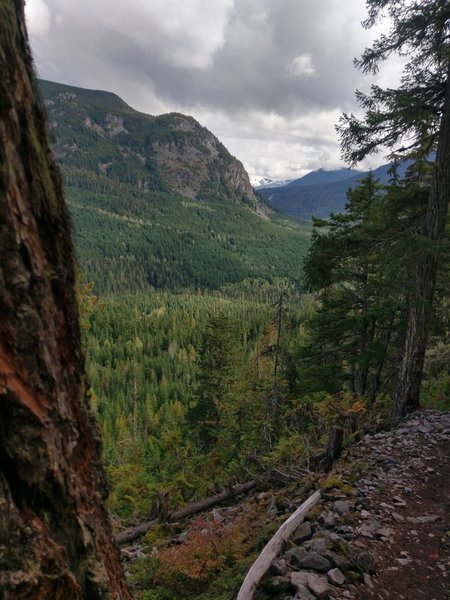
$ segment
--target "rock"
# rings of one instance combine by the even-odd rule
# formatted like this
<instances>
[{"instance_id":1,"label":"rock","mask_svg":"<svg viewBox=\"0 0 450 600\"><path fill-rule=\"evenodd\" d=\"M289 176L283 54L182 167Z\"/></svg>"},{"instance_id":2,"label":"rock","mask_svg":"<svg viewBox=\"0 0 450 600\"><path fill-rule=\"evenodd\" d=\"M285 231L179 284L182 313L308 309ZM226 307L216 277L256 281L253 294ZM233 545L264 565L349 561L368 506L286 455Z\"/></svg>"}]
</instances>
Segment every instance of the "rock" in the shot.
<instances>
[{"instance_id":1,"label":"rock","mask_svg":"<svg viewBox=\"0 0 450 600\"><path fill-rule=\"evenodd\" d=\"M295 548L290 550L285 553L285 557L292 566L296 567L301 568L301 561L307 556L308 552L303 548Z\"/></svg>"},{"instance_id":2,"label":"rock","mask_svg":"<svg viewBox=\"0 0 450 600\"><path fill-rule=\"evenodd\" d=\"M290 586L291 582L289 578L281 576L275 576L277 577L272 577L264 581L263 585L266 591L273 593L279 593L286 590Z\"/></svg>"},{"instance_id":3,"label":"rock","mask_svg":"<svg viewBox=\"0 0 450 600\"><path fill-rule=\"evenodd\" d=\"M408 523L414 524L418 524L419 522L417 518L413 517L407 517L405 518Z\"/></svg>"},{"instance_id":4,"label":"rock","mask_svg":"<svg viewBox=\"0 0 450 600\"><path fill-rule=\"evenodd\" d=\"M347 525L343 525L336 528L336 532L345 540L350 540L354 538L355 532L353 528Z\"/></svg>"},{"instance_id":5,"label":"rock","mask_svg":"<svg viewBox=\"0 0 450 600\"><path fill-rule=\"evenodd\" d=\"M416 518L416 522L420 524L429 523L433 523L439 520L442 517L440 517L436 515L432 515L428 516L424 516L418 517Z\"/></svg>"},{"instance_id":6,"label":"rock","mask_svg":"<svg viewBox=\"0 0 450 600\"><path fill-rule=\"evenodd\" d=\"M336 523L334 515L330 512L325 516L323 520L323 524L326 528L330 529L334 527Z\"/></svg>"},{"instance_id":7,"label":"rock","mask_svg":"<svg viewBox=\"0 0 450 600\"><path fill-rule=\"evenodd\" d=\"M299 585L297 591L297 592L294 597L295 600L316 600L316 596L309 591L307 587L303 585Z\"/></svg>"},{"instance_id":8,"label":"rock","mask_svg":"<svg viewBox=\"0 0 450 600\"><path fill-rule=\"evenodd\" d=\"M392 512L391 517L392 515L393 520L398 523L402 523L405 522L405 517L395 512Z\"/></svg>"},{"instance_id":9,"label":"rock","mask_svg":"<svg viewBox=\"0 0 450 600\"><path fill-rule=\"evenodd\" d=\"M284 513L284 507L279 504L276 500L273 500L270 504L267 510L267 513L272 516L276 516Z\"/></svg>"},{"instance_id":10,"label":"rock","mask_svg":"<svg viewBox=\"0 0 450 600\"><path fill-rule=\"evenodd\" d=\"M125 562L133 562L144 557L145 553L142 546L133 546L126 548L121 548L121 559Z\"/></svg>"},{"instance_id":11,"label":"rock","mask_svg":"<svg viewBox=\"0 0 450 600\"><path fill-rule=\"evenodd\" d=\"M334 585L341 586L345 583L345 577L341 570L337 568L334 568L327 572L328 580L329 578L330 583Z\"/></svg>"},{"instance_id":12,"label":"rock","mask_svg":"<svg viewBox=\"0 0 450 600\"><path fill-rule=\"evenodd\" d=\"M314 600L318 597L315 592L307 588L310 582L313 588L321 593L325 592L325 588L323 585L323 592L318 588L318 582L326 582L325 578L322 577L310 572L304 571L291 574L291 585L297 589L297 593L295 596L295 600Z\"/></svg>"},{"instance_id":13,"label":"rock","mask_svg":"<svg viewBox=\"0 0 450 600\"><path fill-rule=\"evenodd\" d=\"M368 521L367 522L362 524L359 529L360 530L360 534L365 537L371 538L374 536L372 535L378 528L379 530L382 526L380 522L375 520L376 519L368 519Z\"/></svg>"},{"instance_id":14,"label":"rock","mask_svg":"<svg viewBox=\"0 0 450 600\"><path fill-rule=\"evenodd\" d=\"M333 566L343 571L351 569L352 565L352 561L347 557L337 553L330 551L323 555L331 562Z\"/></svg>"},{"instance_id":15,"label":"rock","mask_svg":"<svg viewBox=\"0 0 450 600\"><path fill-rule=\"evenodd\" d=\"M331 569L331 564L329 560L325 558L316 552L309 552L306 556L299 561L299 566L304 569L309 569L322 573L324 573Z\"/></svg>"},{"instance_id":16,"label":"rock","mask_svg":"<svg viewBox=\"0 0 450 600\"><path fill-rule=\"evenodd\" d=\"M274 576L278 576L283 575L286 569L286 561L282 559L280 559L272 561L271 565L269 569L270 574Z\"/></svg>"},{"instance_id":17,"label":"rock","mask_svg":"<svg viewBox=\"0 0 450 600\"><path fill-rule=\"evenodd\" d=\"M214 521L218 523L222 523L225 519L225 518L218 509L214 508L212 511L212 516Z\"/></svg>"},{"instance_id":18,"label":"rock","mask_svg":"<svg viewBox=\"0 0 450 600\"><path fill-rule=\"evenodd\" d=\"M371 502L369 498L360 497L358 500L359 505L364 509L369 510L371 509Z\"/></svg>"},{"instance_id":19,"label":"rock","mask_svg":"<svg viewBox=\"0 0 450 600\"><path fill-rule=\"evenodd\" d=\"M262 492L257 495L257 500L262 501L267 499L271 497L271 492Z\"/></svg>"},{"instance_id":20,"label":"rock","mask_svg":"<svg viewBox=\"0 0 450 600\"><path fill-rule=\"evenodd\" d=\"M305 541L309 540L312 536L312 530L310 521L305 521L299 526L293 534L291 538L294 543L298 545L302 544Z\"/></svg>"},{"instance_id":21,"label":"rock","mask_svg":"<svg viewBox=\"0 0 450 600\"><path fill-rule=\"evenodd\" d=\"M308 545L305 544L305 549L307 546L308 550L310 550L322 555L327 551L326 544L326 539L322 538L317 538L308 541Z\"/></svg>"},{"instance_id":22,"label":"rock","mask_svg":"<svg viewBox=\"0 0 450 600\"><path fill-rule=\"evenodd\" d=\"M322 599L327 598L330 588L327 578L323 576L312 573L308 575L307 586L308 588L317 598Z\"/></svg>"},{"instance_id":23,"label":"rock","mask_svg":"<svg viewBox=\"0 0 450 600\"><path fill-rule=\"evenodd\" d=\"M185 531L183 531L173 538L173 541L176 543L181 544L185 543L188 539L188 533Z\"/></svg>"},{"instance_id":24,"label":"rock","mask_svg":"<svg viewBox=\"0 0 450 600\"><path fill-rule=\"evenodd\" d=\"M350 510L350 502L347 500L339 500L335 502L334 501L332 508L333 512L339 514L339 515L343 515L349 512Z\"/></svg>"},{"instance_id":25,"label":"rock","mask_svg":"<svg viewBox=\"0 0 450 600\"><path fill-rule=\"evenodd\" d=\"M307 586L308 576L309 575L311 574L306 571L300 571L296 572L291 573L291 584L296 587L301 585L303 586Z\"/></svg>"},{"instance_id":26,"label":"rock","mask_svg":"<svg viewBox=\"0 0 450 600\"><path fill-rule=\"evenodd\" d=\"M392 499L394 503L398 506L405 507L407 503L398 496L394 496Z\"/></svg>"},{"instance_id":27,"label":"rock","mask_svg":"<svg viewBox=\"0 0 450 600\"><path fill-rule=\"evenodd\" d=\"M297 592L295 596L295 600L316 600L316 596L310 592L306 586L300 584L296 586L297 590Z\"/></svg>"},{"instance_id":28,"label":"rock","mask_svg":"<svg viewBox=\"0 0 450 600\"><path fill-rule=\"evenodd\" d=\"M432 427L429 423L425 422L418 427L417 426L417 430L419 433L426 434L430 433L432 431Z\"/></svg>"},{"instance_id":29,"label":"rock","mask_svg":"<svg viewBox=\"0 0 450 600\"><path fill-rule=\"evenodd\" d=\"M378 538L389 538L392 533L392 530L386 527L381 527L374 532L375 537Z\"/></svg>"},{"instance_id":30,"label":"rock","mask_svg":"<svg viewBox=\"0 0 450 600\"><path fill-rule=\"evenodd\" d=\"M406 558L397 558L395 559L400 565L405 566L411 563L412 561L412 559Z\"/></svg>"}]
</instances>

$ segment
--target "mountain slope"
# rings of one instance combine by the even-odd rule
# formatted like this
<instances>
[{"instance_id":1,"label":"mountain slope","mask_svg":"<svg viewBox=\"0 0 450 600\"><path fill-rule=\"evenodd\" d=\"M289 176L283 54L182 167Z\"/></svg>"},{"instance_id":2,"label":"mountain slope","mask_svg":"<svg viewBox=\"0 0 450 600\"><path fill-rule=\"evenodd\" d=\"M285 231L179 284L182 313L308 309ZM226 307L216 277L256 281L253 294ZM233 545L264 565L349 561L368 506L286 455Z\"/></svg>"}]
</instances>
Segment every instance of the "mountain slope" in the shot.
<instances>
[{"instance_id":1,"label":"mountain slope","mask_svg":"<svg viewBox=\"0 0 450 600\"><path fill-rule=\"evenodd\" d=\"M246 172L241 163L231 155L215 136L191 117L176 113L155 117L135 111L116 95L108 92L82 89L41 80L40 87L49 116L49 125L54 137L54 152L60 164L65 168L84 169L126 183L135 183L139 189L160 190L175 192L188 197L196 197L202 192L211 190L224 194L230 199L241 201L262 212L266 210L254 192Z\"/></svg>"},{"instance_id":2,"label":"mountain slope","mask_svg":"<svg viewBox=\"0 0 450 600\"><path fill-rule=\"evenodd\" d=\"M311 172L302 177L289 182L286 187L295 188L307 185L323 183L331 183L343 180L355 176L360 176L363 172L352 169L341 168L343 169L330 170L320 169Z\"/></svg>"},{"instance_id":3,"label":"mountain slope","mask_svg":"<svg viewBox=\"0 0 450 600\"><path fill-rule=\"evenodd\" d=\"M347 190L351 187L355 187L360 179L365 177L368 172L360 172L346 169L335 171L314 171L299 179L294 181L287 185L279 188L269 188L261 189L259 193L277 210L296 219L307 220L313 217L326 218L332 213L342 212L345 208ZM386 163L373 171L374 177L382 183L388 183L390 165ZM407 165L399 165L399 175L403 176ZM345 176L353 172L352 176Z\"/></svg>"},{"instance_id":4,"label":"mountain slope","mask_svg":"<svg viewBox=\"0 0 450 600\"><path fill-rule=\"evenodd\" d=\"M100 292L118 292L149 288L215 288L247 278L300 277L300 255L308 244L309 230L270 215L270 210L254 192L242 164L230 155L214 135L190 117L174 114L153 117L135 111L114 94L88 90L42 81L41 90L47 109L55 155L62 168L74 226L77 251L82 270Z\"/></svg>"}]
</instances>

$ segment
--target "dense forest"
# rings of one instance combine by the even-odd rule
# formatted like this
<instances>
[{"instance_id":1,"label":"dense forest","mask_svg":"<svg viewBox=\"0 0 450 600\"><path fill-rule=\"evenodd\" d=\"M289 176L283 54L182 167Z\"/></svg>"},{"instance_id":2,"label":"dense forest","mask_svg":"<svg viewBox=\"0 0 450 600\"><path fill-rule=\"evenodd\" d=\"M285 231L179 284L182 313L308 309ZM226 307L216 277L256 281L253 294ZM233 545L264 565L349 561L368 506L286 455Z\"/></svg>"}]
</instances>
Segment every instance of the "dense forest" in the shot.
<instances>
[{"instance_id":1,"label":"dense forest","mask_svg":"<svg viewBox=\"0 0 450 600\"><path fill-rule=\"evenodd\" d=\"M390 150L388 180L371 173L358 178L346 193L346 205L328 217L301 224L273 211L252 189L243 167L212 134L190 117L174 113L156 118L136 112L115 95L40 81L55 157L61 168L73 228L79 272L75 274L60 181L46 145L33 147L39 135L46 141L41 108L25 98L19 111L27 133L24 157L31 162L13 172L27 179L24 217L15 205L4 212L9 224L5 255L13 248L15 263L5 261L2 296L9 318L1 321L14 361L5 376L5 395L12 407L3 419L1 456L8 458L0 475L22 554L11 558L11 573L23 559L29 532L22 526L20 511L34 510L35 541L74 538L69 559L57 549L35 578L25 575L23 583L45 595L52 584L63 595L66 574L73 598L103 596L107 587L119 598L128 596L103 505L107 477L110 487L108 505L116 533L151 518L159 522L143 536L138 559L127 565L129 579L138 600L231 600L249 565L270 537L288 506L261 514L248 505L231 524L201 516L182 526L168 518L175 510L244 482L274 489L311 480L312 473L323 469L330 429L338 427L346 445L422 406L450 409L449 271L448 210L450 171L450 99L448 10L441 1L423 2L414 9L394 0L368 0L368 27L376 23L382 6L389 6L394 28L364 53L357 66L370 73L393 52L410 56L400 88L357 93L364 117L344 113L338 126L344 157L353 165L381 146ZM3 90L11 104L33 85L30 62L9 83L26 80L19 90ZM8 106L0 103L0 125L6 122L11 149L22 146ZM19 352L28 350L26 382L39 400L37 408L13 377L22 377ZM22 14L12 9L4 13L16 38L23 31ZM15 178L5 169L9 200L16 197ZM33 466L33 443L42 459L37 483ZM47 446L41 451L39 428L54 433ZM57 426L41 392L44 388L54 404ZM78 474L91 492L87 504L77 482ZM14 298L33 336L13 313ZM95 420L102 431L102 468ZM87 453L94 472L85 466L81 445ZM26 233L29 216L40 225ZM70 293L75 282L78 306ZM54 582L47 572L58 571Z\"/></svg>"},{"instance_id":2,"label":"dense forest","mask_svg":"<svg viewBox=\"0 0 450 600\"><path fill-rule=\"evenodd\" d=\"M276 486L292 482L307 474L313 458L325 448L330 427L338 422L345 427L347 444L360 435L361 428L375 428L391 415L407 325L408 304L415 290L412 277L423 248L418 233L426 208L429 165L425 165L418 184L415 173L402 182L394 177L390 185L379 184L370 174L349 192L346 212L315 222L312 244L302 263L308 295L286 280L245 280L213 292L156 292L94 299L90 296L85 333L88 372L93 386L93 401L102 425L105 461L112 485L109 506L124 526L135 523L162 509L173 510L188 502L214 494L232 484L256 478ZM133 580L138 589L157 586L143 598L174 598L187 589L189 598L228 597L252 555L251 544L244 558L233 546L226 549L228 567L213 562L201 578L177 556L179 568L168 569L164 529L148 537L148 544L161 548L160 560L148 557L133 567ZM444 409L449 407L448 262L443 251L436 292L430 342L427 351L420 404ZM255 528L246 522L246 531L257 538L263 524L255 520ZM210 544L217 544L216 534L211 534ZM223 577L230 577L230 588L225 585Z\"/></svg>"},{"instance_id":3,"label":"dense forest","mask_svg":"<svg viewBox=\"0 0 450 600\"><path fill-rule=\"evenodd\" d=\"M63 169L83 279L78 284L92 402L103 430L103 455L111 485L109 505L119 528L156 518L240 482L254 480L275 486L291 483L308 474L327 443L330 427L339 423L345 430L347 445L364 431L376 428L396 410L405 410L398 391L413 307L417 304L417 274L430 249L423 224L427 219L436 155L427 151L408 156L408 163L395 158L381 179L372 173L352 179L344 210L312 223L302 225L286 220L281 214L261 215L248 202L231 195L210 174L193 196L173 187L176 176L162 181L152 145L152 165L129 161L135 151L128 139L128 152L108 130L112 126L131 130L124 111L120 122L103 111L108 97L87 95L87 105L77 87L68 92L53 85L50 111L56 122L52 132ZM166 546L173 532L162 527L146 535L147 554L130 569L137 593L147 600L180 598L229 598L248 561L270 529L264 519L244 523L249 538L244 540L233 530L234 546L225 530L213 531L202 521L193 525L194 545ZM448 243L442 238L428 325L430 336L424 364L420 404L445 408L449 403L448 276ZM157 126L158 148L164 139L173 151L201 145L203 137L196 131L194 143L185 132L173 131L170 118ZM212 551L223 537L224 545L220 561ZM186 556L199 551L201 569ZM72 120L68 99L82 115ZM116 97L108 110L118 110ZM71 147L68 131L76 142ZM231 160L223 150L226 165Z\"/></svg>"}]
</instances>

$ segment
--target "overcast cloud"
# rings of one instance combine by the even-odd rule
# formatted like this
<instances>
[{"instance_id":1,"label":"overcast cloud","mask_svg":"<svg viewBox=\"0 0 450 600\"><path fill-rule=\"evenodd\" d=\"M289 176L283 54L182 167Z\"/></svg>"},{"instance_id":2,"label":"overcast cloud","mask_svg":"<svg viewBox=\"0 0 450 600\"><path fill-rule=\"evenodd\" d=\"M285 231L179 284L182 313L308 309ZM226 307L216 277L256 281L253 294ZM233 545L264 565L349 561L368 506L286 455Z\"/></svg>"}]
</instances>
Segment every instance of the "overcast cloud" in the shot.
<instances>
[{"instance_id":1,"label":"overcast cloud","mask_svg":"<svg viewBox=\"0 0 450 600\"><path fill-rule=\"evenodd\" d=\"M191 114L212 131L245 165L251 176L270 176L277 179L297 177L319 167L334 168L341 165L338 140L333 127L342 111L355 110L354 93L356 88L367 89L372 80L353 69L353 58L359 55L375 34L362 30L361 21L366 17L364 0L116 0L27 0L26 11L31 41L39 74L43 78L78 86L113 91L135 108L151 114L175 111ZM385 84L395 79L398 66L390 64L381 76Z\"/></svg>"}]
</instances>

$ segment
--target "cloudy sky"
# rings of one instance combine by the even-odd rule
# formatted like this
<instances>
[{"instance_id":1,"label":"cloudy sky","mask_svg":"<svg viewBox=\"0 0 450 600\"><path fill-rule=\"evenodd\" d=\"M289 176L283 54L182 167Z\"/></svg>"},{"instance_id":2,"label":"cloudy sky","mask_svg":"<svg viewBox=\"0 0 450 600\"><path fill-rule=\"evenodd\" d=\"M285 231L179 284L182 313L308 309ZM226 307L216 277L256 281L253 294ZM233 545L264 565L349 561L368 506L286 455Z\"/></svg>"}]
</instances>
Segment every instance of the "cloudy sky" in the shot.
<instances>
[{"instance_id":1,"label":"cloudy sky","mask_svg":"<svg viewBox=\"0 0 450 600\"><path fill-rule=\"evenodd\" d=\"M354 89L367 89L373 79L354 70L353 60L375 36L360 26L366 15L364 0L113 0L27 0L26 8L28 27L39 76L46 79L83 87L114 91L136 109L152 114L176 111L192 115L213 132L244 164L252 178L266 176L276 179L294 178L320 167L332 169L341 166L339 144L334 128L341 112L355 110ZM399 67L391 63L377 78L383 84L395 82ZM383 162L381 156L371 164Z\"/></svg>"}]
</instances>

